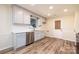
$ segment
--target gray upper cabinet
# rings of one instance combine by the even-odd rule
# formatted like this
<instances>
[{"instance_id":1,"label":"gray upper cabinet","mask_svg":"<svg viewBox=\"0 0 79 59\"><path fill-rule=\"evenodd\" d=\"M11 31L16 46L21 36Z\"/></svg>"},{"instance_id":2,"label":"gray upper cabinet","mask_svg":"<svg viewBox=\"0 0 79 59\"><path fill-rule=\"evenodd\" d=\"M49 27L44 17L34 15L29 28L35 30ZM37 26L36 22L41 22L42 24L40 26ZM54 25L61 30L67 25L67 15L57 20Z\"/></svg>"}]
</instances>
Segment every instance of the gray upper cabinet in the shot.
<instances>
[{"instance_id":1,"label":"gray upper cabinet","mask_svg":"<svg viewBox=\"0 0 79 59\"><path fill-rule=\"evenodd\" d=\"M30 13L24 10L24 24L30 24Z\"/></svg>"},{"instance_id":2,"label":"gray upper cabinet","mask_svg":"<svg viewBox=\"0 0 79 59\"><path fill-rule=\"evenodd\" d=\"M35 20L37 20L36 23L36 29L38 29L43 25L43 21L44 19L31 13L32 12L29 12L26 10L20 7L13 5L13 16L12 14L13 18L13 23L16 24L30 24L31 25L32 24L31 21L32 20L36 19L35 18L35 17L39 17L40 18ZM29 15L33 15L34 16L33 19L31 19L31 16Z\"/></svg>"},{"instance_id":3,"label":"gray upper cabinet","mask_svg":"<svg viewBox=\"0 0 79 59\"><path fill-rule=\"evenodd\" d=\"M13 6L13 23L18 23L23 24L23 9L19 8L20 7Z\"/></svg>"},{"instance_id":4,"label":"gray upper cabinet","mask_svg":"<svg viewBox=\"0 0 79 59\"><path fill-rule=\"evenodd\" d=\"M15 6L13 6L13 23L20 24L30 24L30 15L27 11L22 8Z\"/></svg>"}]
</instances>

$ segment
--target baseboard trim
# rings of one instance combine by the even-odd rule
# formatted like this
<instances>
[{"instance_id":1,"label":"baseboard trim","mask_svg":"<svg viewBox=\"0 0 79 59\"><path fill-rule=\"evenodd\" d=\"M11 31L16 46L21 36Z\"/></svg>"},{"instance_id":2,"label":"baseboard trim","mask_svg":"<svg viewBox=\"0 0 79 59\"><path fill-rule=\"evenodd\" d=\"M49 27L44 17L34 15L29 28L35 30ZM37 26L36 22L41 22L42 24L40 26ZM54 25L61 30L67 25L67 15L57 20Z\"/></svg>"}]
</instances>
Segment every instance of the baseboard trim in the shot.
<instances>
[{"instance_id":1,"label":"baseboard trim","mask_svg":"<svg viewBox=\"0 0 79 59\"><path fill-rule=\"evenodd\" d=\"M37 42L43 39L47 38L48 37L44 37L40 39L33 42Z\"/></svg>"},{"instance_id":2,"label":"baseboard trim","mask_svg":"<svg viewBox=\"0 0 79 59\"><path fill-rule=\"evenodd\" d=\"M13 50L13 47L11 47L0 51L0 54L3 54Z\"/></svg>"},{"instance_id":3,"label":"baseboard trim","mask_svg":"<svg viewBox=\"0 0 79 59\"><path fill-rule=\"evenodd\" d=\"M26 47L26 45L22 46L18 48L16 48L16 51L18 51Z\"/></svg>"}]
</instances>

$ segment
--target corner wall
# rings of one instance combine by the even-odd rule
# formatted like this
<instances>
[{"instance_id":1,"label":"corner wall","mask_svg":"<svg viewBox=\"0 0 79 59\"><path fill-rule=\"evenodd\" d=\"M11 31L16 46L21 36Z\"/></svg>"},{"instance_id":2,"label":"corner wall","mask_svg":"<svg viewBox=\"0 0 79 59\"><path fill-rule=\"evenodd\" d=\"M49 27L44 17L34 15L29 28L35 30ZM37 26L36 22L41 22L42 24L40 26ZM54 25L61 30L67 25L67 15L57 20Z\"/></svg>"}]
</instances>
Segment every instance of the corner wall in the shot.
<instances>
[{"instance_id":1,"label":"corner wall","mask_svg":"<svg viewBox=\"0 0 79 59\"><path fill-rule=\"evenodd\" d=\"M48 19L47 22L46 27L47 25L46 30L47 28L46 36L51 37L61 38L62 39L72 41L76 41L74 31L74 15L68 15L70 16L65 16L53 19ZM55 28L55 20L61 20L61 29L57 30Z\"/></svg>"},{"instance_id":2,"label":"corner wall","mask_svg":"<svg viewBox=\"0 0 79 59\"><path fill-rule=\"evenodd\" d=\"M11 5L0 5L0 50L1 50L12 47L12 43L11 32Z\"/></svg>"},{"instance_id":3,"label":"corner wall","mask_svg":"<svg viewBox=\"0 0 79 59\"><path fill-rule=\"evenodd\" d=\"M79 11L76 11L75 14L74 20L75 18L74 25L74 29L75 27L74 31L77 33L79 33Z\"/></svg>"}]
</instances>

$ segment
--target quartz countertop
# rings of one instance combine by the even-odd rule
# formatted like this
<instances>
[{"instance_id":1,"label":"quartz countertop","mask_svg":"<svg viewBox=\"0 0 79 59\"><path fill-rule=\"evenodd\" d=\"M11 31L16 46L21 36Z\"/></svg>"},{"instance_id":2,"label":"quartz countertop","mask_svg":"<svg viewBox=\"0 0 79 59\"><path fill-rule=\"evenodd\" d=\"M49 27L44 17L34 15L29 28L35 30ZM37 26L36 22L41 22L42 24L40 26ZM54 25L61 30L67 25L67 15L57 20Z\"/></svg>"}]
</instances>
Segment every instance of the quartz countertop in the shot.
<instances>
[{"instance_id":1,"label":"quartz countertop","mask_svg":"<svg viewBox=\"0 0 79 59\"><path fill-rule=\"evenodd\" d=\"M12 31L12 33L17 33L28 32L34 32L34 30L33 29L29 29L27 30L18 31L16 30L17 31Z\"/></svg>"}]
</instances>

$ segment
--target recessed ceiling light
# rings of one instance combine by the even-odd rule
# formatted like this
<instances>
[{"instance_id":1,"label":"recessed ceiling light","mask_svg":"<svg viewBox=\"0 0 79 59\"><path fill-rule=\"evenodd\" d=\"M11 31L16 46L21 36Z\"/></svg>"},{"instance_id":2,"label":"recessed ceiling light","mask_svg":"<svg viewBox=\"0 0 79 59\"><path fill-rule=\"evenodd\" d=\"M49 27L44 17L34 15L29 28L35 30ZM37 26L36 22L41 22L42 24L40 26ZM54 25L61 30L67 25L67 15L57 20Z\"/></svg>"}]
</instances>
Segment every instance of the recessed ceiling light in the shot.
<instances>
[{"instance_id":1,"label":"recessed ceiling light","mask_svg":"<svg viewBox=\"0 0 79 59\"><path fill-rule=\"evenodd\" d=\"M48 17L49 16L52 14L48 13Z\"/></svg>"},{"instance_id":2,"label":"recessed ceiling light","mask_svg":"<svg viewBox=\"0 0 79 59\"><path fill-rule=\"evenodd\" d=\"M64 9L64 12L68 12L68 9Z\"/></svg>"},{"instance_id":3,"label":"recessed ceiling light","mask_svg":"<svg viewBox=\"0 0 79 59\"><path fill-rule=\"evenodd\" d=\"M49 6L49 9L53 9L53 6Z\"/></svg>"},{"instance_id":4,"label":"recessed ceiling light","mask_svg":"<svg viewBox=\"0 0 79 59\"><path fill-rule=\"evenodd\" d=\"M31 6L35 6L35 4L31 4Z\"/></svg>"}]
</instances>

